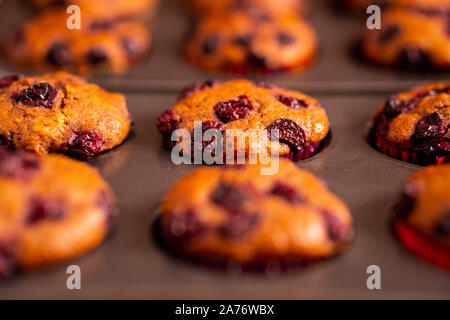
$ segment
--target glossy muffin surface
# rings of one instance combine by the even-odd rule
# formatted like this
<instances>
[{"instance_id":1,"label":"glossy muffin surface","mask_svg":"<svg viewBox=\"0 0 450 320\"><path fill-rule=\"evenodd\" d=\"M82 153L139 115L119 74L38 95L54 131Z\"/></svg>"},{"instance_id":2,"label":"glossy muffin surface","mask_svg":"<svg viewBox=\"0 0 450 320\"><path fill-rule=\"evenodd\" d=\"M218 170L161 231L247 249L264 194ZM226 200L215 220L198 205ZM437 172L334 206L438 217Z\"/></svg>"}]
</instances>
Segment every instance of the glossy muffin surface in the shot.
<instances>
[{"instance_id":1,"label":"glossy muffin surface","mask_svg":"<svg viewBox=\"0 0 450 320\"><path fill-rule=\"evenodd\" d=\"M82 159L86 159L115 147L122 143L128 135L130 130L130 116L128 112L124 95L114 93L110 93L76 76L63 72L58 72L39 76L22 78L15 76L7 77L0 80L0 144L5 144L14 149L31 151L41 155L48 153L61 153Z\"/></svg>"}]
</instances>

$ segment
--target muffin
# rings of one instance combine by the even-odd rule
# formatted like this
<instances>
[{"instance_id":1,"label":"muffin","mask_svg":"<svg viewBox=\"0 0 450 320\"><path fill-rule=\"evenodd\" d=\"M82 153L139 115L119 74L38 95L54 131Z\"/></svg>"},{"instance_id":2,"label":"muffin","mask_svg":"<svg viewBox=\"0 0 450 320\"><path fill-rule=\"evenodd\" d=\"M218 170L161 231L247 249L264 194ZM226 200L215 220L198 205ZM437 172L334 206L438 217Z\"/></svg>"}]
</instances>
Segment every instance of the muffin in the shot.
<instances>
[{"instance_id":1,"label":"muffin","mask_svg":"<svg viewBox=\"0 0 450 320\"><path fill-rule=\"evenodd\" d=\"M439 164L450 162L450 82L429 84L417 87L407 92L393 95L378 110L373 119L372 141L381 152L398 159L422 165Z\"/></svg>"},{"instance_id":2,"label":"muffin","mask_svg":"<svg viewBox=\"0 0 450 320\"><path fill-rule=\"evenodd\" d=\"M430 12L442 12L450 10L450 0L334 0L335 7L341 11L366 12L366 9L371 5L377 5L382 8L399 7L411 9L415 9L422 10Z\"/></svg>"},{"instance_id":3,"label":"muffin","mask_svg":"<svg viewBox=\"0 0 450 320\"><path fill-rule=\"evenodd\" d=\"M327 114L318 101L300 92L285 90L276 86L262 83L256 83L246 80L234 80L222 83L208 81L187 86L180 96L180 100L175 106L161 114L157 120L157 127L169 146L173 147L174 143L171 139L172 133L177 129L183 129L188 132L194 137L195 122L201 125L203 144L199 145L192 142L191 150L193 154L200 149L201 153L206 154L215 148L220 151L220 146L227 146L222 148L224 157L228 159L244 154L246 159L251 158L256 155L278 155L287 157L295 161L306 159L318 151L322 147L329 132L329 125ZM210 130L221 132L223 139L212 137L208 139L204 134ZM233 143L232 147L228 148L228 142L235 142L232 133L246 143ZM234 155L226 156L230 149L234 151ZM251 139L251 133L255 133L256 139Z\"/></svg>"},{"instance_id":4,"label":"muffin","mask_svg":"<svg viewBox=\"0 0 450 320\"><path fill-rule=\"evenodd\" d=\"M122 18L140 17L153 10L158 1L156 0L98 0L93 1L91 0L29 0L30 3L39 10L47 9L53 7L59 7L73 5L71 4L77 5L81 8L83 13L86 9L95 13L99 13L104 14L106 11L111 17Z\"/></svg>"},{"instance_id":5,"label":"muffin","mask_svg":"<svg viewBox=\"0 0 450 320\"><path fill-rule=\"evenodd\" d=\"M209 71L233 74L247 74L251 73L266 74L301 71L311 65L315 59L317 48L317 38L314 30L309 24L297 15L287 13L281 14L269 14L264 11L253 11L236 10L232 11L216 12L200 17L186 44L185 51L185 57L192 64Z\"/></svg>"},{"instance_id":6,"label":"muffin","mask_svg":"<svg viewBox=\"0 0 450 320\"><path fill-rule=\"evenodd\" d=\"M114 196L109 186L94 169L83 163L57 155L50 155L41 158L33 154L7 150L0 146L0 278L10 276L18 271L35 269L51 265L83 254L98 246L108 235L117 213L114 203Z\"/></svg>"},{"instance_id":7,"label":"muffin","mask_svg":"<svg viewBox=\"0 0 450 320\"><path fill-rule=\"evenodd\" d=\"M165 249L183 259L220 268L235 268L245 271L285 271L290 269L303 267L313 262L325 259L340 253L348 247L353 237L353 224L351 215L346 205L327 189L316 177L287 160L281 158L275 175L262 175L260 165L209 167L197 169L183 178L168 192L163 201L154 228L157 238Z\"/></svg>"},{"instance_id":8,"label":"muffin","mask_svg":"<svg viewBox=\"0 0 450 320\"><path fill-rule=\"evenodd\" d=\"M416 172L409 177L403 189L403 192L395 208L394 229L399 241L410 251L414 254L432 263L450 271L450 164L439 166L431 166Z\"/></svg>"},{"instance_id":9,"label":"muffin","mask_svg":"<svg viewBox=\"0 0 450 320\"><path fill-rule=\"evenodd\" d=\"M196 15L202 15L211 13L213 11L219 11L223 12L229 10L241 9L246 10L258 10L259 8L263 8L269 12L275 12L280 13L284 12L299 13L305 13L307 10L306 0L213 0L215 1L207 0L182 0L189 11Z\"/></svg>"},{"instance_id":10,"label":"muffin","mask_svg":"<svg viewBox=\"0 0 450 320\"><path fill-rule=\"evenodd\" d=\"M29 21L7 36L3 42L3 47L6 57L10 62L20 66L40 70L58 70L62 69L73 72L90 75L94 74L123 74L145 57L150 49L151 41L149 33L144 24L125 20L111 20L109 16L101 15L92 15L83 11L83 17L81 29L69 30L66 25L67 15L65 10L56 9L46 11Z\"/></svg>"},{"instance_id":11,"label":"muffin","mask_svg":"<svg viewBox=\"0 0 450 320\"><path fill-rule=\"evenodd\" d=\"M393 9L383 10L381 29L366 29L358 45L359 53L361 57L370 62L381 65L402 70L415 72L446 71L450 71L450 44L448 14L442 14L438 12L417 10Z\"/></svg>"},{"instance_id":12,"label":"muffin","mask_svg":"<svg viewBox=\"0 0 450 320\"><path fill-rule=\"evenodd\" d=\"M0 79L0 144L6 145L10 148L31 151L41 155L51 152L60 153L83 159L87 159L117 146L123 142L130 132L130 116L128 112L124 95L106 92L94 84L90 84L80 78L64 72L58 72L39 76L24 78L16 76L11 76Z\"/></svg>"}]
</instances>

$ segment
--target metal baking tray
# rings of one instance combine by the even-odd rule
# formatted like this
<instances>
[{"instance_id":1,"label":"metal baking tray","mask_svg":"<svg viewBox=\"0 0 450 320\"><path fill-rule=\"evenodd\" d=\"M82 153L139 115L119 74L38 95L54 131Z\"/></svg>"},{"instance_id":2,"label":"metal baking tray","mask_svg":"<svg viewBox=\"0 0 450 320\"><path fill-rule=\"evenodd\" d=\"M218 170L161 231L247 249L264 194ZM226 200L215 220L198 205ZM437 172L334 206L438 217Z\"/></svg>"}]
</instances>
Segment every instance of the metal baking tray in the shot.
<instances>
[{"instance_id":1,"label":"metal baking tray","mask_svg":"<svg viewBox=\"0 0 450 320\"><path fill-rule=\"evenodd\" d=\"M159 248L149 231L162 197L172 184L196 167L171 164L169 152L162 147L162 140L154 125L158 114L175 103L178 90L188 82L210 78L223 80L230 78L223 75L211 75L188 65L181 59L180 50L190 21L181 11L175 0L162 0L162 6L150 24L155 38L154 48L148 60L128 74L120 77L90 79L103 86L126 94L130 110L136 122L131 136L123 145L90 161L91 165L97 167L116 192L121 213L118 227L114 235L96 250L81 257L52 268L0 282L0 299L37 298L52 298L75 299L79 298L208 299L247 299L404 298L450 298L450 279L448 274L411 255L400 246L392 234L390 227L391 209L400 192L402 183L408 175L421 167L387 157L371 148L364 139L367 124L376 108L390 93L408 88L413 85L433 80L448 79L448 75L401 74L395 71L369 66L353 60L348 53L349 44L363 24L361 19L336 14L322 1L314 1L316 8L310 19L318 30L321 43L320 58L314 67L302 74L268 77L267 81L311 94L319 99L329 114L333 133L330 145L319 154L298 164L326 181L334 192L348 204L354 217L357 234L352 248L341 256L296 273L275 276L226 274L187 264L171 257ZM3 0L0 4L0 37L32 13L21 1ZM82 289L70 291L66 286L66 267L72 264L80 266L82 273ZM374 264L381 267L381 290L367 290L367 266ZM19 71L0 60L0 74Z\"/></svg>"},{"instance_id":2,"label":"metal baking tray","mask_svg":"<svg viewBox=\"0 0 450 320\"><path fill-rule=\"evenodd\" d=\"M429 74L405 73L359 62L351 57L350 48L360 30L365 27L365 17L337 14L330 4L331 0L311 0L313 10L308 18L317 30L320 42L320 50L318 60L314 66L303 73L288 75L281 75L269 77L281 85L306 90L313 92L350 93L371 92L393 92L403 90L422 82L448 79L450 74ZM184 42L192 21L182 10L180 4L181 0L161 0L159 9L149 23L149 27L152 31L154 44L151 54L146 61L123 76L96 78L94 81L110 89L149 92L168 92L179 89L188 82L207 79L230 79L228 75L208 73L190 65L184 61L181 53ZM4 0L0 4L0 37L14 26L32 15L33 11L23 3L26 1ZM8 70L13 69L0 58L0 69Z\"/></svg>"},{"instance_id":3,"label":"metal baking tray","mask_svg":"<svg viewBox=\"0 0 450 320\"><path fill-rule=\"evenodd\" d=\"M405 178L420 167L390 158L371 148L364 136L367 123L376 107L385 99L385 95L316 95L328 112L333 133L330 145L320 153L298 165L325 180L336 194L348 204L355 220L356 238L349 251L338 257L295 273L273 276L223 273L185 263L166 254L156 243L150 233L151 222L158 212L158 205L165 192L179 179L196 167L192 165L176 166L170 162L170 152L162 147L162 140L154 125L158 114L175 103L176 94L127 94L129 108L136 121L132 136L119 148L90 161L93 166L97 167L116 192L121 213L117 232L100 247L82 257L33 274L23 274L13 279L0 282L0 298L54 298L73 299L77 298L196 299L284 299L367 298L371 299L392 298L426 298L450 299L450 279L448 274L408 253L396 240L390 230L391 209L399 194ZM80 266L82 275L81 290L70 291L66 287L66 267L72 264ZM368 276L366 270L369 265L378 265L381 269L381 290L368 290L366 284Z\"/></svg>"}]
</instances>

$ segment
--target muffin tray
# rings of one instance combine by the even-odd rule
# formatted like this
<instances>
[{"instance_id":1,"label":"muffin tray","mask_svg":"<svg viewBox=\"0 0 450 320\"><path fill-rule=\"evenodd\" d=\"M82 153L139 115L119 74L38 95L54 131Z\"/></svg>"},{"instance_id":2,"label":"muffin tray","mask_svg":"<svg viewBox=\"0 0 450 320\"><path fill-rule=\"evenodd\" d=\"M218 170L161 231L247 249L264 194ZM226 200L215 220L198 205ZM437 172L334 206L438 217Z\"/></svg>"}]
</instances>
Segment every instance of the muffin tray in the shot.
<instances>
[{"instance_id":1,"label":"muffin tray","mask_svg":"<svg viewBox=\"0 0 450 320\"><path fill-rule=\"evenodd\" d=\"M176 101L176 94L127 94L131 113L136 121L132 135L122 146L91 161L92 165L97 167L116 192L121 213L118 228L111 238L92 253L54 268L33 274L24 274L0 284L0 298L148 298L259 299L353 298L450 298L450 279L448 274L412 256L399 245L390 230L391 209L399 194L402 183L408 175L421 167L387 157L370 147L363 138L367 123L374 108L385 99L384 95L316 95L328 112L333 134L330 145L320 153L307 160L300 162L299 166L310 171L327 182L332 190L348 204L355 220L356 238L349 251L338 257L296 273L268 277L261 275L230 275L187 264L169 256L157 246L150 233L151 222L157 214L159 201L171 185L196 166L174 166L170 160L170 152L162 148L162 140L154 125L158 114ZM79 265L82 272L82 290L70 292L66 287L66 267L71 264ZM381 267L381 290L369 291L366 286L366 267L374 264Z\"/></svg>"},{"instance_id":2,"label":"muffin tray","mask_svg":"<svg viewBox=\"0 0 450 320\"><path fill-rule=\"evenodd\" d=\"M320 10L312 17L322 40L322 57L316 67L302 75L273 78L269 81L304 91L318 99L327 111L332 127L332 140L325 150L298 165L326 181L333 192L347 203L355 219L356 238L350 249L340 256L299 272L277 275L227 274L188 264L173 258L160 249L150 233L152 221L158 213L157 209L163 195L176 181L196 167L192 165L175 166L170 160L170 152L162 147L162 140L154 125L159 113L175 104L178 89L189 81L211 77L184 64L177 54L185 25L181 15L169 6L174 2L166 0L154 27L156 40L151 61L127 75L119 78L92 80L110 88L125 93L131 114L135 120L133 133L123 145L90 161L91 165L97 167L116 192L121 213L117 231L103 245L82 257L36 273L22 274L15 278L0 282L0 299L38 298L76 299L80 298L171 299L337 299L357 298L380 299L402 298L407 299L450 299L450 279L447 273L407 253L392 234L390 226L392 207L399 195L403 180L420 167L390 158L373 149L365 140L368 123L375 109L391 92L430 80L427 76L401 78L392 72L356 64L345 55L345 42L352 28L346 25L346 18L331 15L326 9ZM81 290L68 290L66 268L73 263L81 268ZM381 290L368 290L366 283L369 276L366 272L368 265L378 265L381 269ZM0 7L0 21L16 15L9 11L18 6L18 1L6 0ZM341 23L342 28L332 26Z\"/></svg>"}]
</instances>

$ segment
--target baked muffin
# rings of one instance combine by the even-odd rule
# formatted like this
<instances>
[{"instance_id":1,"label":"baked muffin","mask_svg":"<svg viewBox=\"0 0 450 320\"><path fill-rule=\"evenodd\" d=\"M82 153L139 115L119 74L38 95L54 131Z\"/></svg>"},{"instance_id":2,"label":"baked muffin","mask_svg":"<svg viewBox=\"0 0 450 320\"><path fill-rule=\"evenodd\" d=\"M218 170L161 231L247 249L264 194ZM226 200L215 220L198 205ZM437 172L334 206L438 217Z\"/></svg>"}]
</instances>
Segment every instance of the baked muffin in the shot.
<instances>
[{"instance_id":1,"label":"baked muffin","mask_svg":"<svg viewBox=\"0 0 450 320\"><path fill-rule=\"evenodd\" d=\"M64 72L57 72L40 76L24 78L13 76L0 79L0 144L7 145L11 148L29 150L41 155L51 152L61 153L83 159L87 159L102 152L109 150L121 144L128 135L130 130L130 116L127 109L124 96L119 94L106 92L94 84L90 84L80 78Z\"/></svg>"},{"instance_id":2,"label":"baked muffin","mask_svg":"<svg viewBox=\"0 0 450 320\"><path fill-rule=\"evenodd\" d=\"M258 10L259 8L263 8L269 12L275 12L279 13L283 12L300 13L305 13L307 10L306 0L213 0L215 1L207 0L183 0L189 11L196 15L210 14L213 11L219 11L223 12L229 10L241 9L248 10Z\"/></svg>"},{"instance_id":3,"label":"baked muffin","mask_svg":"<svg viewBox=\"0 0 450 320\"><path fill-rule=\"evenodd\" d=\"M448 15L446 15L418 10L389 9L383 11L382 20L382 28L372 30L366 29L359 45L359 52L362 57L368 61L381 65L394 68L398 68L405 71L421 71L425 72L434 71L446 71L450 70L450 47L449 22Z\"/></svg>"},{"instance_id":4,"label":"baked muffin","mask_svg":"<svg viewBox=\"0 0 450 320\"><path fill-rule=\"evenodd\" d=\"M164 137L167 144L172 147L171 135L177 129L184 129L194 137L195 122L201 123L204 143L200 146L192 142L191 150L193 154L199 149L205 154L213 153L212 149L223 146L224 158L227 158L227 149L235 152L234 156L244 154L246 159L251 158L256 155L272 155L276 154L298 161L308 158L319 150L329 132L329 124L326 112L320 105L318 101L300 92L285 90L274 85L270 85L243 80L233 80L221 84L216 82L208 81L187 86L180 96L181 100L172 108L162 113L157 120L157 128ZM237 134L229 129L238 129L237 136L245 139L245 146L241 143L233 143L233 148L228 148L227 143L235 140L231 136L227 141L228 133ZM204 134L211 129L222 133L223 141L212 137L209 141ZM250 138L246 141L245 134ZM254 137L250 133L256 133Z\"/></svg>"},{"instance_id":5,"label":"baked muffin","mask_svg":"<svg viewBox=\"0 0 450 320\"><path fill-rule=\"evenodd\" d=\"M186 259L219 267L237 267L245 271L266 271L270 269L285 270L304 266L312 262L334 256L348 247L353 235L353 225L352 218L346 205L327 189L316 177L287 160L280 159L277 173L273 175L261 175L261 166L255 165L239 166L205 167L198 169L181 179L166 195L161 206L161 213L156 222L154 229L163 246L173 253Z\"/></svg>"},{"instance_id":6,"label":"baked muffin","mask_svg":"<svg viewBox=\"0 0 450 320\"><path fill-rule=\"evenodd\" d=\"M7 150L0 146L0 277L8 277L21 270L29 270L51 265L80 255L98 246L108 234L117 213L114 203L114 196L109 186L94 169L83 163L57 155L52 155L41 158L33 154Z\"/></svg>"},{"instance_id":7,"label":"baked muffin","mask_svg":"<svg viewBox=\"0 0 450 320\"><path fill-rule=\"evenodd\" d=\"M186 44L185 53L186 58L189 62L206 70L238 74L258 73L263 74L300 71L311 65L315 59L317 47L317 40L316 33L310 25L297 15L291 14L269 14L264 11L259 12L239 10L211 13L200 18Z\"/></svg>"},{"instance_id":8,"label":"baked muffin","mask_svg":"<svg viewBox=\"0 0 450 320\"><path fill-rule=\"evenodd\" d=\"M94 15L83 12L83 17L81 29L69 30L66 25L67 15L65 10L56 9L46 11L17 29L4 39L3 46L4 51L9 61L20 66L42 70L64 69L70 71L83 74L121 74L127 71L139 61L145 57L149 50L151 41L149 33L144 24L122 20L110 20L110 16Z\"/></svg>"},{"instance_id":9,"label":"baked muffin","mask_svg":"<svg viewBox=\"0 0 450 320\"><path fill-rule=\"evenodd\" d=\"M439 164L450 162L450 82L445 83L434 83L414 88L410 91L393 95L379 108L374 117L374 124L372 138L375 144L383 153L401 160L423 165L432 164Z\"/></svg>"},{"instance_id":10,"label":"baked muffin","mask_svg":"<svg viewBox=\"0 0 450 320\"><path fill-rule=\"evenodd\" d=\"M402 195L395 208L394 229L398 238L407 249L418 256L449 271L450 271L450 164L439 166L431 166L416 172L410 177L405 184Z\"/></svg>"},{"instance_id":11,"label":"baked muffin","mask_svg":"<svg viewBox=\"0 0 450 320\"><path fill-rule=\"evenodd\" d=\"M341 10L359 12L365 12L367 8L371 5L377 5L382 8L395 7L401 7L405 8L422 10L435 13L440 11L442 12L450 10L450 0L333 0L337 9Z\"/></svg>"},{"instance_id":12,"label":"baked muffin","mask_svg":"<svg viewBox=\"0 0 450 320\"><path fill-rule=\"evenodd\" d=\"M107 13L113 17L122 18L126 18L143 16L154 8L158 1L156 0L125 0L127 1L119 0L69 0L29 0L30 3L40 10L49 8L50 7L59 7L73 5L71 4L77 5L81 8L83 13L86 10L102 14Z\"/></svg>"}]
</instances>

